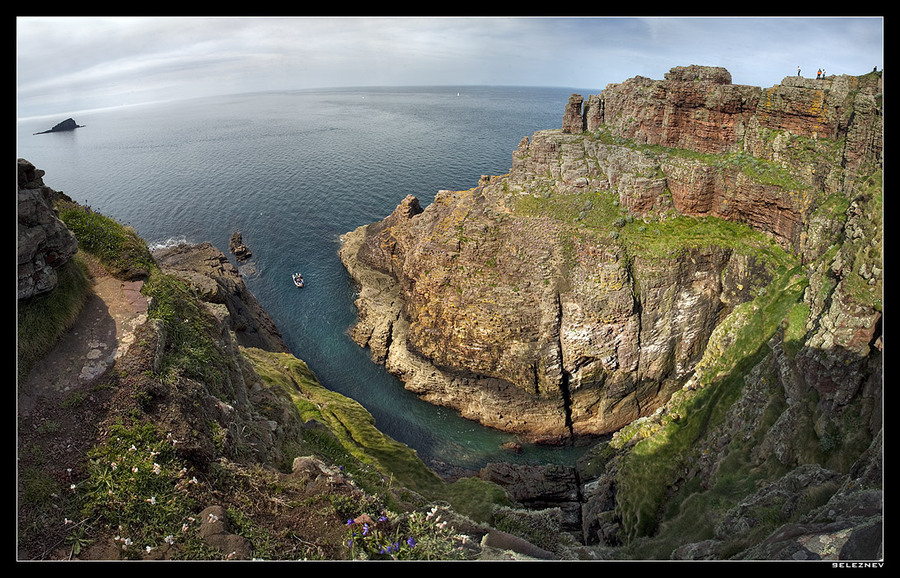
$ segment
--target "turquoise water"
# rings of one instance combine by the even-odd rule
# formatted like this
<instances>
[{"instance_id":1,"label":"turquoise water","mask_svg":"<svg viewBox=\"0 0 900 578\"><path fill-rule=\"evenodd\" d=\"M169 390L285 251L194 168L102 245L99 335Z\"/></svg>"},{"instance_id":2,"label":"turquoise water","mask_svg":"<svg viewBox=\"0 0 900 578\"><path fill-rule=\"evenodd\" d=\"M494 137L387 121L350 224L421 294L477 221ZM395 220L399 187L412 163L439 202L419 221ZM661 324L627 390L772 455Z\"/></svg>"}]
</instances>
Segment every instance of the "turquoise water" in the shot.
<instances>
[{"instance_id":1,"label":"turquoise water","mask_svg":"<svg viewBox=\"0 0 900 578\"><path fill-rule=\"evenodd\" d=\"M415 194L425 207L439 189L471 189L482 174L499 175L510 171L512 154L521 139L540 129L559 128L569 95L596 93L563 88L475 87L345 89L237 95L71 114L82 127L74 132L33 135L65 120L65 116L19 121L17 155L45 171L45 184L134 228L152 247L179 241L210 241L227 254L230 235L239 230L253 254L254 271L244 280L280 328L293 353L310 365L325 386L360 401L373 415L380 430L415 449L422 458L474 469L491 460L571 463L578 450L530 447L517 456L498 448L512 437L460 418L456 413L420 401L346 336L355 319L355 290L337 255L339 235L384 217L408 194ZM289 274L301 270L307 283L303 290L295 289Z\"/></svg>"}]
</instances>

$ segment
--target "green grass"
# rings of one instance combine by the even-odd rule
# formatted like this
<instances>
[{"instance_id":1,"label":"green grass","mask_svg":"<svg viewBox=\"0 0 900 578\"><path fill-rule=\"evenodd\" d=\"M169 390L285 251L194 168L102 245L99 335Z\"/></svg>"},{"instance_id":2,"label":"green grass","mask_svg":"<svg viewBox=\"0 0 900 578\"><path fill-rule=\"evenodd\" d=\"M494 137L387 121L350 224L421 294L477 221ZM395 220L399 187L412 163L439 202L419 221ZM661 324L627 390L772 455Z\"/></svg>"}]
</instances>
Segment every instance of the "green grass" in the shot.
<instances>
[{"instance_id":1,"label":"green grass","mask_svg":"<svg viewBox=\"0 0 900 578\"><path fill-rule=\"evenodd\" d=\"M428 499L449 502L457 512L479 521L488 521L495 506L510 505L506 492L494 484L474 479L462 479L448 485L422 462L414 450L384 434L375 427L374 417L358 402L323 387L306 363L289 354L268 352L253 348L241 349L267 385L290 396L303 421L315 421L325 425L330 433L312 428L304 431L305 443L327 462L340 466L368 491L374 493L384 490L383 481L386 477L392 486L411 489ZM375 476L371 468L379 473Z\"/></svg>"},{"instance_id":2,"label":"green grass","mask_svg":"<svg viewBox=\"0 0 900 578\"><path fill-rule=\"evenodd\" d=\"M97 257L113 276L126 279L146 276L155 263L153 258L144 240L139 237L133 229L122 224L89 208L67 200L60 200L58 204L60 218L75 235L78 241L79 248Z\"/></svg>"},{"instance_id":3,"label":"green grass","mask_svg":"<svg viewBox=\"0 0 900 578\"><path fill-rule=\"evenodd\" d=\"M602 191L544 196L521 195L515 199L514 211L521 216L537 218L549 218L566 226L561 239L563 246L570 245L576 236L592 235L598 242L618 243L631 255L640 255L643 259L672 258L688 248L723 247L741 254L754 256L771 270L795 264L796 259L766 235L753 229L748 225L714 217L699 218L673 214L664 218L636 219L619 205L615 195Z\"/></svg>"},{"instance_id":4,"label":"green grass","mask_svg":"<svg viewBox=\"0 0 900 578\"><path fill-rule=\"evenodd\" d=\"M154 268L142 291L146 295L151 298L151 306L148 311L148 317L162 322L165 329L165 352L159 370L160 374L173 378L180 375L202 381L215 393L220 393L226 370L226 359L218 348L216 339L217 331L215 322L187 284Z\"/></svg>"},{"instance_id":5,"label":"green grass","mask_svg":"<svg viewBox=\"0 0 900 578\"><path fill-rule=\"evenodd\" d=\"M252 361L256 371L270 387L279 388L290 396L305 421L314 420L323 424L336 436L348 453L360 462L373 465L385 475L394 477L398 484L421 492L433 491L441 485L441 479L424 465L413 450L385 435L376 428L374 419L368 411L357 402L322 386L314 374L304 362L289 354L267 352L259 349L248 348L243 350L246 357Z\"/></svg>"},{"instance_id":6,"label":"green grass","mask_svg":"<svg viewBox=\"0 0 900 578\"><path fill-rule=\"evenodd\" d=\"M742 151L733 153L703 153L691 150L636 143L630 139L626 139L612 135L609 131L600 129L593 133L593 137L602 142L621 146L660 158L664 157L702 163L721 170L735 170L762 184L776 186L791 190L801 190L809 188L789 170L783 167L778 163L759 158ZM826 157L831 162L835 162L836 155L840 150L842 142L819 139L823 144L813 139L791 136L790 152L797 159L808 160ZM763 137L773 138L769 130Z\"/></svg>"},{"instance_id":7,"label":"green grass","mask_svg":"<svg viewBox=\"0 0 900 578\"><path fill-rule=\"evenodd\" d=\"M106 442L92 448L89 453L88 477L71 490L81 498L83 518L118 530L116 542L125 558L140 558L146 548L157 548L182 538L184 525L198 524L191 517L197 509L191 494L191 488L196 482L177 455L171 442L160 435L151 424L127 424L120 421L113 426Z\"/></svg>"}]
</instances>

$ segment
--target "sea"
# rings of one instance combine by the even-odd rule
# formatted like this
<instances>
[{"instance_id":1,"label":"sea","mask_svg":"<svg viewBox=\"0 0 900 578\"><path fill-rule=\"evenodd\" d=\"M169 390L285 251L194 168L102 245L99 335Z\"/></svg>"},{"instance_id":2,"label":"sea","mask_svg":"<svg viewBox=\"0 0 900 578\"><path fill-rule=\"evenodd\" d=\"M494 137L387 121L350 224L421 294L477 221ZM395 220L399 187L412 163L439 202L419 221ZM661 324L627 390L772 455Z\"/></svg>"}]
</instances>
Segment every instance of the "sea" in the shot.
<instances>
[{"instance_id":1,"label":"sea","mask_svg":"<svg viewBox=\"0 0 900 578\"><path fill-rule=\"evenodd\" d=\"M480 176L508 174L517 144L539 130L560 128L565 106L571 94L597 94L600 90L539 87L446 86L442 87L377 87L287 91L228 95L80 112L52 117L21 119L17 122L17 155L45 171L44 184L133 228L153 248L181 242L211 242L238 265L228 250L231 234L239 231L253 255L249 265L240 265L246 284L279 327L293 354L307 363L326 387L359 401L374 417L379 430L416 450L425 462L475 470L492 461L573 464L584 448L524 445L519 454L500 447L515 438L461 417L454 411L421 401L347 336L356 319L356 290L338 257L341 234L388 216L406 195L413 194L426 207L440 189L465 190L476 186ZM83 127L70 132L39 134L69 117ZM297 289L290 278L293 272L303 273L305 288Z\"/></svg>"}]
</instances>

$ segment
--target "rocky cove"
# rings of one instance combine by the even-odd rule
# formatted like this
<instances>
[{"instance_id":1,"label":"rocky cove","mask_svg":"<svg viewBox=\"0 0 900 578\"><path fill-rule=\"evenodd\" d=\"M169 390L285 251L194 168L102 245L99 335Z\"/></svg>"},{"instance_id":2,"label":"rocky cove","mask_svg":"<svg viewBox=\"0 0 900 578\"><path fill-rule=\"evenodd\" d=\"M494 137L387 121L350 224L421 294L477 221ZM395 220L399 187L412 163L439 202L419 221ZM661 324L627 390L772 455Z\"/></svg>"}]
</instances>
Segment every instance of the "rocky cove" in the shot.
<instances>
[{"instance_id":1,"label":"rocky cove","mask_svg":"<svg viewBox=\"0 0 900 578\"><path fill-rule=\"evenodd\" d=\"M277 330L222 252L207 243L148 255L138 247L140 267L98 267L147 296L147 314L106 372L55 397L35 395L34 412L20 416L20 550L27 558L142 559L339 559L379 557L379 550L347 550L353 517L385 532L407 530L418 512L440 511L457 533L432 532L428 557L480 559L877 560L883 559L882 340L882 74L786 80L771 89L733 85L724 68L676 67L660 81L637 77L607 87L601 95L573 95L562 113L562 128L540 131L519 143L508 175L486 175L469 191L441 191L427 208L408 195L387 218L345 234L339 256L359 289L353 339L421 398L533 443L586 445L585 456L573 467L496 464L442 481L409 450L378 434L364 409L331 391L285 349ZM19 161L19 303L22 310L57 293L57 278L66 279L76 246L61 220L98 216L43 186L39 169ZM135 510L134 478L97 467L125 439L148 440L139 423L158 431L155 460L176 488L166 520L153 510ZM59 496L72 526L45 522L50 495ZM83 428L82 455L48 425ZM77 493L51 492L65 464ZM129 531L150 545L134 552L119 542ZM250 254L238 236L232 252ZM88 248L79 227L79 253Z\"/></svg>"}]
</instances>

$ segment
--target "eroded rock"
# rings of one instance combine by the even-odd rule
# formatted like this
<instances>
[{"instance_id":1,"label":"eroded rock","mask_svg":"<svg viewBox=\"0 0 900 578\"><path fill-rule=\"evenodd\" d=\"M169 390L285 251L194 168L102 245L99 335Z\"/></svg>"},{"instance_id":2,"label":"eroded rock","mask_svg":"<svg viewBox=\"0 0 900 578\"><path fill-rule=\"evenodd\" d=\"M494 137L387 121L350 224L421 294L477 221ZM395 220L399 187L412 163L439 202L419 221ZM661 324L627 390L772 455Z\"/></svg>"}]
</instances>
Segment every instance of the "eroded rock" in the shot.
<instances>
[{"instance_id":1,"label":"eroded rock","mask_svg":"<svg viewBox=\"0 0 900 578\"><path fill-rule=\"evenodd\" d=\"M18 299L25 299L51 291L57 286L57 270L77 252L78 246L74 236L60 219L54 205L56 192L43 184L44 172L25 159L18 159L17 195L18 199L17 211L18 229L17 261L18 269Z\"/></svg>"}]
</instances>

